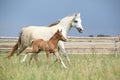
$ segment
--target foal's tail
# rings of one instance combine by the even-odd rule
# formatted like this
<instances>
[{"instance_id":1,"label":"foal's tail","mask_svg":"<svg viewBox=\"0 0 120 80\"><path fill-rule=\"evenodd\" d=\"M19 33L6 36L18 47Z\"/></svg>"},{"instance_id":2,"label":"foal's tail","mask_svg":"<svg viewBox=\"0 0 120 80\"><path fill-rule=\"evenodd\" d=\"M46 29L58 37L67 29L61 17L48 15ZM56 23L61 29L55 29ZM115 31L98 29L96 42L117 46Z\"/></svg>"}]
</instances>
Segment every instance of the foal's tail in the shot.
<instances>
[{"instance_id":1,"label":"foal's tail","mask_svg":"<svg viewBox=\"0 0 120 80\"><path fill-rule=\"evenodd\" d=\"M34 40L31 40L31 46L33 44Z\"/></svg>"},{"instance_id":2,"label":"foal's tail","mask_svg":"<svg viewBox=\"0 0 120 80\"><path fill-rule=\"evenodd\" d=\"M9 54L6 58L10 58L12 55L13 57L13 55L18 48L21 43L21 37L22 33L21 31L17 42L13 47Z\"/></svg>"},{"instance_id":3,"label":"foal's tail","mask_svg":"<svg viewBox=\"0 0 120 80\"><path fill-rule=\"evenodd\" d=\"M31 53L34 51L31 49L26 49L26 54ZM34 40L31 40L31 47L33 44Z\"/></svg>"}]
</instances>

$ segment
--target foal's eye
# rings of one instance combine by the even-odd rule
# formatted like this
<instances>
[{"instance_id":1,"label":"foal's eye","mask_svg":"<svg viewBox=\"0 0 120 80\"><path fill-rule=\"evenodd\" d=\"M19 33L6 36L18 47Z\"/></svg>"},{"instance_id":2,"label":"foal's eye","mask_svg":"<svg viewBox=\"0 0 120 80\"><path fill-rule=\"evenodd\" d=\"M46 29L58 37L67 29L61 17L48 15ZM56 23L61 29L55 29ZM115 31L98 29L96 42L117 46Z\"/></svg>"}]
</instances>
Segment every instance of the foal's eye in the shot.
<instances>
[{"instance_id":1,"label":"foal's eye","mask_svg":"<svg viewBox=\"0 0 120 80\"><path fill-rule=\"evenodd\" d=\"M76 20L73 22L77 23L79 21Z\"/></svg>"}]
</instances>

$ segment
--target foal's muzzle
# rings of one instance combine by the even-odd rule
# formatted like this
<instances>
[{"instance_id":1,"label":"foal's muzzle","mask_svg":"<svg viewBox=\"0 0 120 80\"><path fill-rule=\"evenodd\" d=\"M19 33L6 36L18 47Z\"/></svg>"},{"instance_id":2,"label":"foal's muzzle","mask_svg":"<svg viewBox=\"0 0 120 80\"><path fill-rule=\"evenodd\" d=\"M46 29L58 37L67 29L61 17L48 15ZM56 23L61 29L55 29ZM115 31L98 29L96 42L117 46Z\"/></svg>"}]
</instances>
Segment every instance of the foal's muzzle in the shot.
<instances>
[{"instance_id":1,"label":"foal's muzzle","mask_svg":"<svg viewBox=\"0 0 120 80\"><path fill-rule=\"evenodd\" d=\"M62 41L66 42L67 40L65 37Z\"/></svg>"}]
</instances>

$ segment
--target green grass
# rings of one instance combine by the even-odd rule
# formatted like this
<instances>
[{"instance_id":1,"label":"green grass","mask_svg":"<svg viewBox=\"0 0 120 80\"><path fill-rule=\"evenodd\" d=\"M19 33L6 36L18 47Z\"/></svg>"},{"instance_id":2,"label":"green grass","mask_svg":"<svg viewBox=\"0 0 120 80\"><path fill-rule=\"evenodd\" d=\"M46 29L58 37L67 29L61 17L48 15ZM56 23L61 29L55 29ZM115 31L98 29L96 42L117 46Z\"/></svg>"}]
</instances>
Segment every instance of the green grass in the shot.
<instances>
[{"instance_id":1,"label":"green grass","mask_svg":"<svg viewBox=\"0 0 120 80\"><path fill-rule=\"evenodd\" d=\"M46 56L42 54L40 55L39 56L39 64L35 64L37 63L33 60L31 64L29 66L28 61L28 57L27 60L25 63L20 63L20 59L21 60L23 56L17 56L19 57L14 56L10 59L6 59L4 58L6 54L4 55L0 55L0 80L120 80L120 56L116 57L114 57L116 56L111 54L107 55L100 54L98 55L88 55L90 54L82 55L69 55L70 59L71 59L72 65L70 65L66 62L64 58L63 58L65 63L68 67L68 69L64 69L59 62L53 64L55 58L52 54L49 68L47 70L46 67Z\"/></svg>"}]
</instances>

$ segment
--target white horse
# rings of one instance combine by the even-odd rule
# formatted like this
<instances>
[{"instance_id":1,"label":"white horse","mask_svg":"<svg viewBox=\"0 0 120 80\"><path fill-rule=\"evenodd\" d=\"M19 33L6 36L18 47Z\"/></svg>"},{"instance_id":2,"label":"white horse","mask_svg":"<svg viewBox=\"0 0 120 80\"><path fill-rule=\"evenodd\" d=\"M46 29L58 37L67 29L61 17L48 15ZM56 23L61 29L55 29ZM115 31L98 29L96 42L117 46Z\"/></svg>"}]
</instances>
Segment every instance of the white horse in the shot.
<instances>
[{"instance_id":1,"label":"white horse","mask_svg":"<svg viewBox=\"0 0 120 80\"><path fill-rule=\"evenodd\" d=\"M9 55L6 57L10 58L15 52L16 51L17 51L17 55L18 55L28 47L31 46L31 41L35 39L40 39L40 38L45 40L49 40L58 29L63 31L62 32L62 33L65 38L66 38L68 33L71 29L73 27L75 27L78 31L82 33L83 32L83 28L81 24L80 13L76 14L74 14L66 17L60 20L58 23L51 25L51 27L39 26L32 26L26 27L22 29L18 40L16 44L13 48ZM66 53L64 45L64 42L63 41L59 41L58 45L58 49L59 53L63 53L68 62L70 63L70 60L67 54ZM24 62L27 56L27 54L26 54L23 60Z\"/></svg>"}]
</instances>

